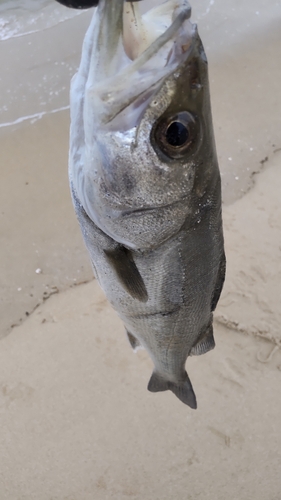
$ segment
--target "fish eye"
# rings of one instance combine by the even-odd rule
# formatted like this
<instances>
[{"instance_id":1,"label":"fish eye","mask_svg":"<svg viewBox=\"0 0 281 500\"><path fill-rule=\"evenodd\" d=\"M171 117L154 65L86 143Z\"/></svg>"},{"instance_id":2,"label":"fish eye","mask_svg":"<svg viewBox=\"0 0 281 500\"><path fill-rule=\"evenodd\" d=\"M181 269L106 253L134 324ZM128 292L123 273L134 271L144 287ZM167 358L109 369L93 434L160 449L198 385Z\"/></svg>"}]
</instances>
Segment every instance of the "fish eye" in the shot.
<instances>
[{"instance_id":1,"label":"fish eye","mask_svg":"<svg viewBox=\"0 0 281 500\"><path fill-rule=\"evenodd\" d=\"M169 117L161 118L156 124L152 132L154 140L153 141L160 150L172 159L183 157L188 152L195 140L197 133L196 121L193 115L188 112L181 112Z\"/></svg>"},{"instance_id":2,"label":"fish eye","mask_svg":"<svg viewBox=\"0 0 281 500\"><path fill-rule=\"evenodd\" d=\"M183 123L179 121L173 121L172 123L168 125L168 127L166 131L166 140L168 144L174 147L180 147L184 145L188 141L189 137L189 131L187 126Z\"/></svg>"}]
</instances>

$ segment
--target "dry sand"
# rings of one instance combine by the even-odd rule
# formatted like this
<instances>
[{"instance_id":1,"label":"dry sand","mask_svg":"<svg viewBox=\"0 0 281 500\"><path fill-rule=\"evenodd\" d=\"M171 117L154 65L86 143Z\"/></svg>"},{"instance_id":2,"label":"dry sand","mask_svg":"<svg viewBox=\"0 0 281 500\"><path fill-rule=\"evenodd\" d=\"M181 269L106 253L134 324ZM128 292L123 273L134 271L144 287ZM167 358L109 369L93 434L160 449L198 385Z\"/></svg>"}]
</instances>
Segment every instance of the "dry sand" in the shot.
<instances>
[{"instance_id":1,"label":"dry sand","mask_svg":"<svg viewBox=\"0 0 281 500\"><path fill-rule=\"evenodd\" d=\"M281 263L281 133L280 53L281 49L281 2L273 2L271 10L263 0L248 2L246 10L231 0L228 11L221 0L204 16L209 3L196 13L209 58L214 120L224 191L224 223L228 267L226 284L216 313L215 326L216 349L205 356L188 360L187 367L197 395L199 410L193 411L183 405L171 393L151 394L145 389L153 367L144 350L134 355L125 337L122 324L108 304L92 275L88 259L71 205L67 182L68 111L49 114L33 123L29 120L0 130L1 172L0 196L1 208L1 275L0 410L0 500L105 500L109 499L160 500L180 499L193 500L281 500L281 333L280 329ZM48 53L47 63L41 56L42 73L55 70L52 61L63 60L74 68L78 65L81 42L91 14L85 14L44 32L0 43L0 56L11 62L14 53L22 53L21 61L27 60L31 41L37 55L36 70L45 42ZM68 71L60 76L65 88L55 106L67 106ZM17 120L18 100L3 121ZM10 63L12 74L6 76L6 82L15 83L15 67ZM31 99L29 108L24 105L31 115L38 111ZM20 75L27 87L30 71L24 72ZM75 36L68 36L75 27Z\"/></svg>"}]
</instances>

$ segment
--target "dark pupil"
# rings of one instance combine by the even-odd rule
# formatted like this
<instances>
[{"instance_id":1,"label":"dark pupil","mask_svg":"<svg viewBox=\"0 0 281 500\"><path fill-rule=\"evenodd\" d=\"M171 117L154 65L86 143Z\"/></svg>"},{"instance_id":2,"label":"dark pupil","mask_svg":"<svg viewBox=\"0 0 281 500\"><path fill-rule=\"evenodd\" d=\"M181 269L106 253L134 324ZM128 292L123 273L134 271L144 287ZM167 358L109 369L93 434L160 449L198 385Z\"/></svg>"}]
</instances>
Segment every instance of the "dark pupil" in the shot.
<instances>
[{"instance_id":1,"label":"dark pupil","mask_svg":"<svg viewBox=\"0 0 281 500\"><path fill-rule=\"evenodd\" d=\"M189 137L189 133L187 127L183 124L180 122L176 122L171 123L167 129L166 134L166 139L169 144L174 147L178 147L184 145L187 141Z\"/></svg>"}]
</instances>

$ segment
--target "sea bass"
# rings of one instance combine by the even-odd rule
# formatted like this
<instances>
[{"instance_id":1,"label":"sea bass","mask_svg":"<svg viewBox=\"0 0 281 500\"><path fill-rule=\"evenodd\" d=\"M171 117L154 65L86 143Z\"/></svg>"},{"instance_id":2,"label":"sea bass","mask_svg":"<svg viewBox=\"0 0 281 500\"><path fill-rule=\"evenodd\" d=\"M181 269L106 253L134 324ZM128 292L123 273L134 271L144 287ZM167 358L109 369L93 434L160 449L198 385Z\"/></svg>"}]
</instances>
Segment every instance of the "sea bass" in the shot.
<instances>
[{"instance_id":1,"label":"sea bass","mask_svg":"<svg viewBox=\"0 0 281 500\"><path fill-rule=\"evenodd\" d=\"M221 293L225 274L225 260L221 212L221 184L213 133L206 56L195 25L190 22L191 8L186 0L170 0L141 16L136 2L100 0L84 42L80 67L71 84L71 116L69 174L73 203L96 277L110 302L124 323L130 343L134 349L143 346L155 364L147 390L154 392L170 390L183 402L193 408L197 407L196 398L184 365L188 356L204 354L215 346L212 327L213 313Z\"/></svg>"}]
</instances>

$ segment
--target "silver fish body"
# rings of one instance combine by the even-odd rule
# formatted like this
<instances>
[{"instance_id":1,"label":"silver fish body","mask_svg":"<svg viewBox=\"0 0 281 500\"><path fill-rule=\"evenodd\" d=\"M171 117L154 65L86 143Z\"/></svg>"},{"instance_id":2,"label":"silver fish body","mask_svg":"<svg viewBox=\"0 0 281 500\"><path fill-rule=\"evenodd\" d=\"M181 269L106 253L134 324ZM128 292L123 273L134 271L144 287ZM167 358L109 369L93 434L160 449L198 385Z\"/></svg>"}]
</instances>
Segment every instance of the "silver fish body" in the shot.
<instances>
[{"instance_id":1,"label":"silver fish body","mask_svg":"<svg viewBox=\"0 0 281 500\"><path fill-rule=\"evenodd\" d=\"M225 265L221 211L221 185L213 133L206 57L196 27L189 22L188 3L182 0L180 11L177 3L172 14L171 35L165 31L131 62L124 49L123 14L123 1L116 0L114 9L105 0L101 1L85 39L80 69L72 82L71 96L70 183L74 205L86 245L89 251L95 274L108 299L124 322L132 348L142 346L147 350L154 364L154 371L147 388L153 392L172 390L181 401L196 409L196 398L185 368L187 356L202 354L213 348L212 315L218 301L224 281ZM108 55L109 62L102 67L104 54Z\"/></svg>"}]
</instances>

